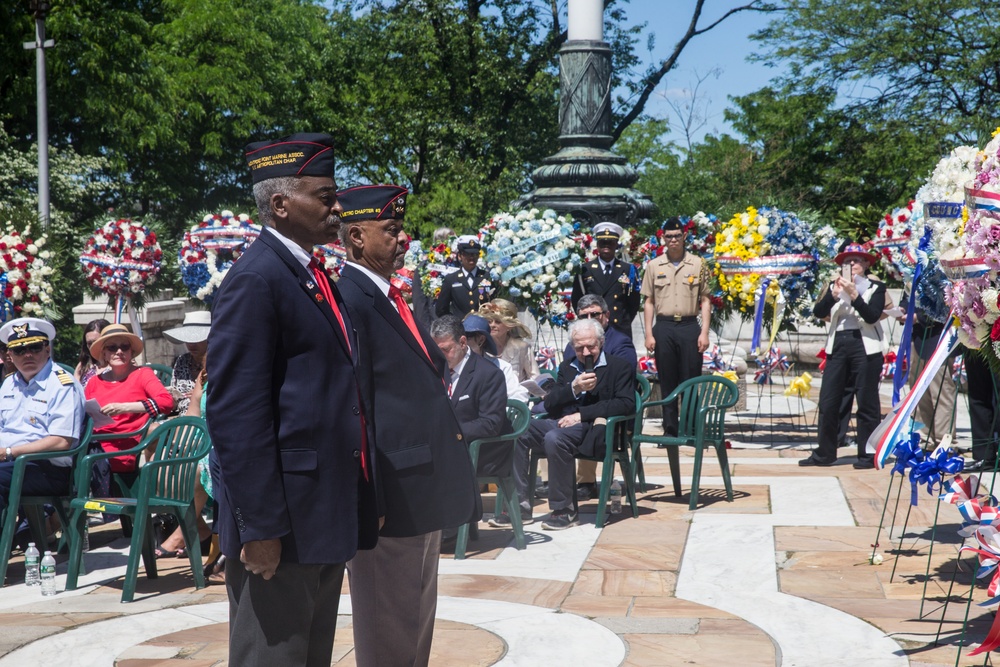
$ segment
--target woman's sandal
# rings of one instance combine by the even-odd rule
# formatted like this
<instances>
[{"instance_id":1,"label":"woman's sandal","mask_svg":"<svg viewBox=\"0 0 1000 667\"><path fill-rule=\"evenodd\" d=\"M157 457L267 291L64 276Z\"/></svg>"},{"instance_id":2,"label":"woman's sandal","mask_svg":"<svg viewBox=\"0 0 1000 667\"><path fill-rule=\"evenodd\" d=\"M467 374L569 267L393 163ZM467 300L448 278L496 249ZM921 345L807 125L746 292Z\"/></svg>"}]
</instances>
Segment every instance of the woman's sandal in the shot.
<instances>
[{"instance_id":1,"label":"woman's sandal","mask_svg":"<svg viewBox=\"0 0 1000 667\"><path fill-rule=\"evenodd\" d=\"M213 538L211 534L210 536L200 541L201 550L203 554L210 550ZM175 552L175 557L180 558L188 558L188 552L185 546Z\"/></svg>"}]
</instances>

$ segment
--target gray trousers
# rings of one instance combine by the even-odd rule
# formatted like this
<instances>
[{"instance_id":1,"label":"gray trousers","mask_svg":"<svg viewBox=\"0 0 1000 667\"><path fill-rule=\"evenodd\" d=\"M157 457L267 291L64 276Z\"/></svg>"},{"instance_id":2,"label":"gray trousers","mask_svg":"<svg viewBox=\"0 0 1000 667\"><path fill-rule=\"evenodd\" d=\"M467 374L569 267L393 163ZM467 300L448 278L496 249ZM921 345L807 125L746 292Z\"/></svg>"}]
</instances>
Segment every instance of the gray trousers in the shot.
<instances>
[{"instance_id":1,"label":"gray trousers","mask_svg":"<svg viewBox=\"0 0 1000 667\"><path fill-rule=\"evenodd\" d=\"M575 492L575 457L592 425L583 422L567 428L560 428L556 419L536 419L531 421L529 428L518 440L513 467L516 488L523 507L531 507L531 500L526 497L530 475L530 451L539 451L544 453L548 461L549 487L549 505L552 510L571 509Z\"/></svg>"},{"instance_id":2,"label":"gray trousers","mask_svg":"<svg viewBox=\"0 0 1000 667\"><path fill-rule=\"evenodd\" d=\"M345 564L325 565L280 564L272 578L266 581L259 575L250 574L238 560L229 562L225 570L227 590L230 602L230 649L229 664L242 667L271 667L278 665L313 667L330 667Z\"/></svg>"},{"instance_id":3,"label":"gray trousers","mask_svg":"<svg viewBox=\"0 0 1000 667\"><path fill-rule=\"evenodd\" d=\"M429 664L437 600L437 580L441 541L441 530L422 535L402 538L380 537L375 549L359 551L347 565L351 592L356 666L361 667L423 667Z\"/></svg>"}]
</instances>

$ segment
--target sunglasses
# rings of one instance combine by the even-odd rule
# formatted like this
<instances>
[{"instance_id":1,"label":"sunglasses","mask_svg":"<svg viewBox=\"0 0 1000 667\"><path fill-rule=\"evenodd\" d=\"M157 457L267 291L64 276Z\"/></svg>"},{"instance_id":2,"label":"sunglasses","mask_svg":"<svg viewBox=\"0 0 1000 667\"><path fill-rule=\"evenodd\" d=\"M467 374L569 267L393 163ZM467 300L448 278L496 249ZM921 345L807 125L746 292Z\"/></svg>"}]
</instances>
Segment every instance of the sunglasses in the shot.
<instances>
[{"instance_id":1,"label":"sunglasses","mask_svg":"<svg viewBox=\"0 0 1000 667\"><path fill-rule=\"evenodd\" d=\"M666 234L665 233L664 238L669 241L674 240L680 240L683 236L683 234Z\"/></svg>"},{"instance_id":2,"label":"sunglasses","mask_svg":"<svg viewBox=\"0 0 1000 667\"><path fill-rule=\"evenodd\" d=\"M579 318L584 319L596 319L601 317L605 313L602 311L596 311L598 312L580 313L578 316Z\"/></svg>"},{"instance_id":3,"label":"sunglasses","mask_svg":"<svg viewBox=\"0 0 1000 667\"><path fill-rule=\"evenodd\" d=\"M42 352L46 344L40 342L22 346L9 348L8 351L15 356L22 356L27 353L38 354Z\"/></svg>"},{"instance_id":4,"label":"sunglasses","mask_svg":"<svg viewBox=\"0 0 1000 667\"><path fill-rule=\"evenodd\" d=\"M112 353L115 353L119 351L130 351L131 347L130 343L123 343L119 344L106 344L104 349Z\"/></svg>"}]
</instances>

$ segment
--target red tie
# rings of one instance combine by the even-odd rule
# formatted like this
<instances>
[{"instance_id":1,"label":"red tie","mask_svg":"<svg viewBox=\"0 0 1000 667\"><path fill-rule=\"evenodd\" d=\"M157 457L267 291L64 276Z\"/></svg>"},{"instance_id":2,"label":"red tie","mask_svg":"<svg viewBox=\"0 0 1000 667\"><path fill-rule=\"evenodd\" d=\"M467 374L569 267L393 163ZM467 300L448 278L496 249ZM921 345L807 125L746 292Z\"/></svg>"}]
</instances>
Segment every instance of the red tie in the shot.
<instances>
[{"instance_id":1,"label":"red tie","mask_svg":"<svg viewBox=\"0 0 1000 667\"><path fill-rule=\"evenodd\" d=\"M403 297L401 292L397 287L390 285L388 294L389 298L393 300L402 319L430 361L431 358L419 332L410 310Z\"/></svg>"},{"instance_id":2,"label":"red tie","mask_svg":"<svg viewBox=\"0 0 1000 667\"><path fill-rule=\"evenodd\" d=\"M341 312L332 294L327 275L314 257L310 262L309 266L314 276L320 291L329 304L342 329L349 351L351 348L350 341ZM366 426L364 414L360 414L361 422L362 445L360 455L362 471L366 481L370 479L368 469L368 448Z\"/></svg>"},{"instance_id":3,"label":"red tie","mask_svg":"<svg viewBox=\"0 0 1000 667\"><path fill-rule=\"evenodd\" d=\"M314 276L320 291L329 304L342 330L349 350L351 349L350 341L341 312L332 294L327 275L314 257L310 262L309 266Z\"/></svg>"}]
</instances>

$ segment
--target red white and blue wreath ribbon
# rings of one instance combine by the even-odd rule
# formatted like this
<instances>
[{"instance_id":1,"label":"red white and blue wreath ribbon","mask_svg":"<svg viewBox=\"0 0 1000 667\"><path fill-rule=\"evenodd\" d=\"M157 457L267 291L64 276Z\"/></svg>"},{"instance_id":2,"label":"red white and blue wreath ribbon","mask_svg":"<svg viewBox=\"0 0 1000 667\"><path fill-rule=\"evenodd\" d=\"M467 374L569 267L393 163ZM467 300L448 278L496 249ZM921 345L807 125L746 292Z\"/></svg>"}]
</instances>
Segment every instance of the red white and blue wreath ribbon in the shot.
<instances>
[{"instance_id":1,"label":"red white and blue wreath ribbon","mask_svg":"<svg viewBox=\"0 0 1000 667\"><path fill-rule=\"evenodd\" d=\"M998 594L1000 587L1000 542L996 527L992 526L981 526L975 533L977 546L963 546L959 552L969 551L977 554L979 559L979 567L976 573L976 578L980 579L994 574L987 589L990 598L978 606L988 606L1000 602ZM966 655L970 657L983 653L990 652L1000 647L1000 615L996 615L986 637L980 646Z\"/></svg>"},{"instance_id":2,"label":"red white and blue wreath ribbon","mask_svg":"<svg viewBox=\"0 0 1000 667\"><path fill-rule=\"evenodd\" d=\"M985 190L967 187L965 193L965 199L966 205L970 210L974 209L979 211L1000 212L1000 194Z\"/></svg>"},{"instance_id":3,"label":"red white and blue wreath ribbon","mask_svg":"<svg viewBox=\"0 0 1000 667\"><path fill-rule=\"evenodd\" d=\"M755 274L770 276L787 275L793 275L805 272L816 259L810 254L786 254L757 257L744 260L733 256L719 256L714 259L724 275Z\"/></svg>"},{"instance_id":4,"label":"red white and blue wreath ribbon","mask_svg":"<svg viewBox=\"0 0 1000 667\"><path fill-rule=\"evenodd\" d=\"M919 400L926 392L934 376L958 344L957 330L953 321L949 321L940 338L936 348L920 373L906 397L895 406L870 436L867 442L867 450L874 453L874 462L877 469L883 468L891 454L896 443L905 437L904 433L908 431L907 425Z\"/></svg>"}]
</instances>

